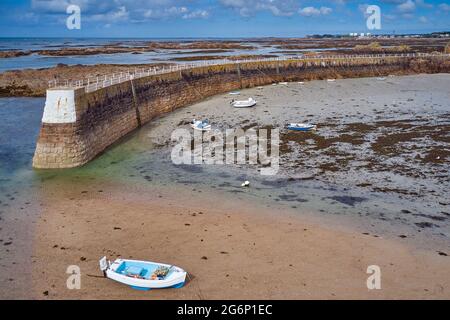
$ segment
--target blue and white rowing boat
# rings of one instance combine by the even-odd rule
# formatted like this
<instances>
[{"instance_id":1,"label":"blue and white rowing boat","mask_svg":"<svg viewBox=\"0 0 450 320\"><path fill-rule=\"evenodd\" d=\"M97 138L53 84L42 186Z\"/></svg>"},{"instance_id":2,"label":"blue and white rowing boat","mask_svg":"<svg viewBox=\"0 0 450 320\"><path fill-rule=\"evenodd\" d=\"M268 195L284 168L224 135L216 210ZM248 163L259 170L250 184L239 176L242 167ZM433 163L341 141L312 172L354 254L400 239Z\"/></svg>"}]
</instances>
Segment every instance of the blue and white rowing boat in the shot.
<instances>
[{"instance_id":1,"label":"blue and white rowing boat","mask_svg":"<svg viewBox=\"0 0 450 320\"><path fill-rule=\"evenodd\" d=\"M301 131L307 131L316 130L316 125L300 123L291 123L286 127L290 130Z\"/></svg>"},{"instance_id":2,"label":"blue and white rowing boat","mask_svg":"<svg viewBox=\"0 0 450 320\"><path fill-rule=\"evenodd\" d=\"M187 274L187 272L176 266L153 262L136 260L121 259L117 259L112 263L104 257L100 260L100 268L103 272L104 276L111 279L127 285L134 289L147 291L151 289L170 288L180 288L184 286Z\"/></svg>"},{"instance_id":3,"label":"blue and white rowing boat","mask_svg":"<svg viewBox=\"0 0 450 320\"><path fill-rule=\"evenodd\" d=\"M211 126L208 121L209 120L201 120L203 121L195 120L195 118L191 124L191 126L194 130L205 131L209 131L211 130Z\"/></svg>"}]
</instances>

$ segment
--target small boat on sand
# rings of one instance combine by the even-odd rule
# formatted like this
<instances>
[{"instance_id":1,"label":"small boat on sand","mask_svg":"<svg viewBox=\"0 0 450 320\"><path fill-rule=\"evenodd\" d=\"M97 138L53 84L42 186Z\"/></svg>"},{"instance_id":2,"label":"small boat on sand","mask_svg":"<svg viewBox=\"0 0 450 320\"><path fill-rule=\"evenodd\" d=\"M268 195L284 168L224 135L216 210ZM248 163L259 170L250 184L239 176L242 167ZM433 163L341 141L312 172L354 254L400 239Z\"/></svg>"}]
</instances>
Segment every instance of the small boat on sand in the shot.
<instances>
[{"instance_id":1,"label":"small boat on sand","mask_svg":"<svg viewBox=\"0 0 450 320\"><path fill-rule=\"evenodd\" d=\"M136 260L121 259L117 259L112 263L104 257L100 260L100 268L103 272L104 276L111 279L127 285L134 289L147 291L151 289L170 288L180 288L184 286L187 274L187 272L176 266L153 262Z\"/></svg>"},{"instance_id":2,"label":"small boat on sand","mask_svg":"<svg viewBox=\"0 0 450 320\"><path fill-rule=\"evenodd\" d=\"M278 84L283 85L288 85L288 82L281 82Z\"/></svg>"},{"instance_id":3,"label":"small boat on sand","mask_svg":"<svg viewBox=\"0 0 450 320\"><path fill-rule=\"evenodd\" d=\"M228 95L238 95L241 93L238 91L233 91L228 93L230 94Z\"/></svg>"},{"instance_id":4,"label":"small boat on sand","mask_svg":"<svg viewBox=\"0 0 450 320\"><path fill-rule=\"evenodd\" d=\"M196 120L194 119L191 125L191 127L195 130L205 131L209 131L211 130L211 126L208 121L209 120L201 120L203 121Z\"/></svg>"},{"instance_id":5,"label":"small boat on sand","mask_svg":"<svg viewBox=\"0 0 450 320\"><path fill-rule=\"evenodd\" d=\"M251 107L255 106L257 102L252 98L248 98L247 100L235 101L233 100L231 103L232 106L236 108L242 108Z\"/></svg>"},{"instance_id":6,"label":"small boat on sand","mask_svg":"<svg viewBox=\"0 0 450 320\"><path fill-rule=\"evenodd\" d=\"M335 79L327 79L327 82L334 82L337 80Z\"/></svg>"},{"instance_id":7,"label":"small boat on sand","mask_svg":"<svg viewBox=\"0 0 450 320\"><path fill-rule=\"evenodd\" d=\"M386 77L378 77L377 80L380 81L385 81L386 79Z\"/></svg>"},{"instance_id":8,"label":"small boat on sand","mask_svg":"<svg viewBox=\"0 0 450 320\"><path fill-rule=\"evenodd\" d=\"M301 131L307 131L316 130L316 125L301 123L291 123L286 127L290 130Z\"/></svg>"}]
</instances>

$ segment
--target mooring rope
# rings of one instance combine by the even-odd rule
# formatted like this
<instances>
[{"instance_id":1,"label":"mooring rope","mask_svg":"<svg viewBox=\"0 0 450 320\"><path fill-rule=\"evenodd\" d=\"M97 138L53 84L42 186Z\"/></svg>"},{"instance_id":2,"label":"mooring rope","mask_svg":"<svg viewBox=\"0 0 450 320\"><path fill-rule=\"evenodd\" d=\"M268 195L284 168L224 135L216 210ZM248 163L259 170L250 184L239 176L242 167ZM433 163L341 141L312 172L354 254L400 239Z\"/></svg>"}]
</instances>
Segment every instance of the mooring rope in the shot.
<instances>
[{"instance_id":1,"label":"mooring rope","mask_svg":"<svg viewBox=\"0 0 450 320\"><path fill-rule=\"evenodd\" d=\"M198 293L197 293L200 300L205 300L205 299L198 283L196 283L197 289L198 289ZM189 280L189 283L193 282L194 278L193 280L191 276L188 271L187 274L187 276Z\"/></svg>"}]
</instances>

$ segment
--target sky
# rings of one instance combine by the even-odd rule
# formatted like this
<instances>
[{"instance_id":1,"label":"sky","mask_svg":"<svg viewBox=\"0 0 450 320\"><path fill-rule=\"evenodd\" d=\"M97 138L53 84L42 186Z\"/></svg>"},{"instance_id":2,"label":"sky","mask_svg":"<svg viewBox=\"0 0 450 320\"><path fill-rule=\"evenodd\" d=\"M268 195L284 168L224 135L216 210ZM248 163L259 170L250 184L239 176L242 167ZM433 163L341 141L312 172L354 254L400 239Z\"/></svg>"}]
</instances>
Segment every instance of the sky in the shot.
<instances>
[{"instance_id":1,"label":"sky","mask_svg":"<svg viewBox=\"0 0 450 320\"><path fill-rule=\"evenodd\" d=\"M0 0L0 37L57 37L148 38L202 38L206 37L221 38L260 37L298 37L310 34L347 34L351 32L365 32L389 34L414 33L425 33L439 31L450 31L450 0L370 0L364 1L346 0L199 0ZM366 22L368 15L365 9L370 5L377 5L380 9L381 30L368 30ZM80 29L67 29L66 21L70 15L66 11L71 3L80 7Z\"/></svg>"}]
</instances>

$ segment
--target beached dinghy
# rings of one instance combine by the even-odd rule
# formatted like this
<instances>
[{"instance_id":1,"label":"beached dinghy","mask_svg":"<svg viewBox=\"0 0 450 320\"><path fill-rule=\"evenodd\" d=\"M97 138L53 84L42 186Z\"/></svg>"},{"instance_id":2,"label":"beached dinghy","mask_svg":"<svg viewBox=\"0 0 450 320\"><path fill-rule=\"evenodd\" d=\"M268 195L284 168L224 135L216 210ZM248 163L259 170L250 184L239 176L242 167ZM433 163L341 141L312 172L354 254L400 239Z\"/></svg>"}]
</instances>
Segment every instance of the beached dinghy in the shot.
<instances>
[{"instance_id":1,"label":"beached dinghy","mask_svg":"<svg viewBox=\"0 0 450 320\"><path fill-rule=\"evenodd\" d=\"M191 125L191 127L195 130L205 131L209 131L211 130L211 126L208 121L208 120L199 121L194 119Z\"/></svg>"},{"instance_id":2,"label":"beached dinghy","mask_svg":"<svg viewBox=\"0 0 450 320\"><path fill-rule=\"evenodd\" d=\"M316 130L316 125L300 123L291 123L289 124L288 124L287 128L291 130L300 131L307 131Z\"/></svg>"},{"instance_id":3,"label":"beached dinghy","mask_svg":"<svg viewBox=\"0 0 450 320\"><path fill-rule=\"evenodd\" d=\"M228 93L230 94L228 95L240 95L240 92L238 91L233 91Z\"/></svg>"},{"instance_id":4,"label":"beached dinghy","mask_svg":"<svg viewBox=\"0 0 450 320\"><path fill-rule=\"evenodd\" d=\"M235 101L233 100L231 103L232 106L236 108L240 108L253 107L257 102L252 98L248 98L247 100Z\"/></svg>"},{"instance_id":5,"label":"beached dinghy","mask_svg":"<svg viewBox=\"0 0 450 320\"><path fill-rule=\"evenodd\" d=\"M127 285L134 289L143 290L166 288L180 288L184 285L187 274L184 270L178 267L160 263L145 261L122 259L117 259L112 263L104 257L100 261L100 268L103 272L104 276L111 279Z\"/></svg>"}]
</instances>

